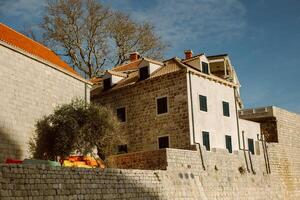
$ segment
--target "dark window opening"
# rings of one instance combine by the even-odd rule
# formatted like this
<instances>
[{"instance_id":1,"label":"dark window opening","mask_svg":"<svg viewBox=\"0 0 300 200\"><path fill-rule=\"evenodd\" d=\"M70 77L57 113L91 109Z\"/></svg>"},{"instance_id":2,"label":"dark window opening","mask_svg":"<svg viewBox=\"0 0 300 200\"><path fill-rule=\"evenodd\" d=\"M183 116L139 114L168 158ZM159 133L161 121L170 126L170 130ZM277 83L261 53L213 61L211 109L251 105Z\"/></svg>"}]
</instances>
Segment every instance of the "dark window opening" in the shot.
<instances>
[{"instance_id":1,"label":"dark window opening","mask_svg":"<svg viewBox=\"0 0 300 200\"><path fill-rule=\"evenodd\" d=\"M230 116L229 103L228 102L224 102L223 100L223 115L229 117Z\"/></svg>"},{"instance_id":2,"label":"dark window opening","mask_svg":"<svg viewBox=\"0 0 300 200\"><path fill-rule=\"evenodd\" d=\"M163 98L158 98L157 101L157 114L161 114L169 112L168 111L168 106L167 97L161 97Z\"/></svg>"},{"instance_id":3,"label":"dark window opening","mask_svg":"<svg viewBox=\"0 0 300 200\"><path fill-rule=\"evenodd\" d=\"M209 74L209 67L208 63L204 62L202 62L202 72L206 74Z\"/></svg>"},{"instance_id":4,"label":"dark window opening","mask_svg":"<svg viewBox=\"0 0 300 200\"><path fill-rule=\"evenodd\" d=\"M207 113L207 97L205 96L199 95L200 106L200 110L202 111L206 111Z\"/></svg>"},{"instance_id":5,"label":"dark window opening","mask_svg":"<svg viewBox=\"0 0 300 200\"><path fill-rule=\"evenodd\" d=\"M144 80L148 78L149 76L149 67L147 66L145 67L143 67L139 69L140 80Z\"/></svg>"},{"instance_id":6,"label":"dark window opening","mask_svg":"<svg viewBox=\"0 0 300 200\"><path fill-rule=\"evenodd\" d=\"M126 120L126 111L125 107L121 107L123 108L118 108L117 111L117 116L120 122L125 122Z\"/></svg>"},{"instance_id":7,"label":"dark window opening","mask_svg":"<svg viewBox=\"0 0 300 200\"><path fill-rule=\"evenodd\" d=\"M209 151L210 149L210 145L209 132L202 131L204 132L202 132L203 144L203 145L207 148L205 149Z\"/></svg>"},{"instance_id":8,"label":"dark window opening","mask_svg":"<svg viewBox=\"0 0 300 200\"><path fill-rule=\"evenodd\" d=\"M106 78L108 79L104 79L103 82L103 89L105 90L109 90L107 89L111 88L111 78Z\"/></svg>"},{"instance_id":9,"label":"dark window opening","mask_svg":"<svg viewBox=\"0 0 300 200\"><path fill-rule=\"evenodd\" d=\"M127 145L125 144L123 145L118 145L118 153L121 153L119 154L124 153L128 153Z\"/></svg>"},{"instance_id":10,"label":"dark window opening","mask_svg":"<svg viewBox=\"0 0 300 200\"><path fill-rule=\"evenodd\" d=\"M167 136L163 136L165 137L159 137L158 141L159 143L159 149L168 148L169 148L169 137Z\"/></svg>"},{"instance_id":11,"label":"dark window opening","mask_svg":"<svg viewBox=\"0 0 300 200\"><path fill-rule=\"evenodd\" d=\"M231 136L227 135L225 135L226 147L227 150L228 148L229 153L232 153L232 141Z\"/></svg>"},{"instance_id":12,"label":"dark window opening","mask_svg":"<svg viewBox=\"0 0 300 200\"><path fill-rule=\"evenodd\" d=\"M254 155L255 154L254 149L254 140L249 138L248 139L248 150Z\"/></svg>"}]
</instances>

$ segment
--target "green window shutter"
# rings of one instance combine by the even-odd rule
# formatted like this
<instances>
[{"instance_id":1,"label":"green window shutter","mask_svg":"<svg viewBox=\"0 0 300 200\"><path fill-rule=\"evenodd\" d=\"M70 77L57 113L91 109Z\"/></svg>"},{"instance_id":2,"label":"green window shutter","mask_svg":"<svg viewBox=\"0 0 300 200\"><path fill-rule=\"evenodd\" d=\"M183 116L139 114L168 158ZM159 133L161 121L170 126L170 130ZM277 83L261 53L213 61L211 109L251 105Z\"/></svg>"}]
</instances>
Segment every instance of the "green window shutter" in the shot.
<instances>
[{"instance_id":1,"label":"green window shutter","mask_svg":"<svg viewBox=\"0 0 300 200\"><path fill-rule=\"evenodd\" d=\"M255 154L254 147L254 140L249 138L248 139L248 150L254 155Z\"/></svg>"},{"instance_id":2,"label":"green window shutter","mask_svg":"<svg viewBox=\"0 0 300 200\"><path fill-rule=\"evenodd\" d=\"M206 74L209 74L209 67L208 63L204 62L202 62L202 72Z\"/></svg>"},{"instance_id":3,"label":"green window shutter","mask_svg":"<svg viewBox=\"0 0 300 200\"><path fill-rule=\"evenodd\" d=\"M232 141L231 136L227 135L225 135L226 147L227 150L228 148L229 153L232 153Z\"/></svg>"},{"instance_id":4,"label":"green window shutter","mask_svg":"<svg viewBox=\"0 0 300 200\"><path fill-rule=\"evenodd\" d=\"M229 117L230 116L229 103L224 101L222 102L223 106L223 115Z\"/></svg>"},{"instance_id":5,"label":"green window shutter","mask_svg":"<svg viewBox=\"0 0 300 200\"><path fill-rule=\"evenodd\" d=\"M210 149L210 143L209 136L209 132L207 132L203 131L202 133L203 145L207 148L205 149L209 151Z\"/></svg>"},{"instance_id":6,"label":"green window shutter","mask_svg":"<svg viewBox=\"0 0 300 200\"><path fill-rule=\"evenodd\" d=\"M207 110L207 97L205 96L199 95L200 110L203 111L207 112L208 108Z\"/></svg>"}]
</instances>

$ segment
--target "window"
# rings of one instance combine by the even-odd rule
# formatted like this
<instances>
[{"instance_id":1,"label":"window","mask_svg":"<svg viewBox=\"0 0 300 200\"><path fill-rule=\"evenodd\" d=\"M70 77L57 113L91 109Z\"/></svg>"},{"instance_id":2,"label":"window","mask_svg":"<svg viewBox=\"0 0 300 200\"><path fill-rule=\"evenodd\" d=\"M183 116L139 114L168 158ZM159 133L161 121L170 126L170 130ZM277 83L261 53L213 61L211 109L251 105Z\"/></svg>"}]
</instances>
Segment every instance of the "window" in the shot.
<instances>
[{"instance_id":1,"label":"window","mask_svg":"<svg viewBox=\"0 0 300 200\"><path fill-rule=\"evenodd\" d=\"M140 80L144 80L148 78L149 76L149 67L147 66L145 67L141 67L139 70Z\"/></svg>"},{"instance_id":2,"label":"window","mask_svg":"<svg viewBox=\"0 0 300 200\"><path fill-rule=\"evenodd\" d=\"M223 115L229 117L230 115L229 107L229 103L228 102L224 102L223 100L222 104L223 102Z\"/></svg>"},{"instance_id":3,"label":"window","mask_svg":"<svg viewBox=\"0 0 300 200\"><path fill-rule=\"evenodd\" d=\"M207 97L205 96L199 95L200 106L200 110L203 111L207 112Z\"/></svg>"},{"instance_id":4,"label":"window","mask_svg":"<svg viewBox=\"0 0 300 200\"><path fill-rule=\"evenodd\" d=\"M159 145L159 149L168 148L169 148L169 136L162 136L164 137L159 137L158 140Z\"/></svg>"},{"instance_id":5,"label":"window","mask_svg":"<svg viewBox=\"0 0 300 200\"><path fill-rule=\"evenodd\" d=\"M103 89L105 90L109 90L107 89L111 88L111 78L106 78L108 79L104 79L103 82Z\"/></svg>"},{"instance_id":6,"label":"window","mask_svg":"<svg viewBox=\"0 0 300 200\"><path fill-rule=\"evenodd\" d=\"M254 149L254 143L253 139L248 138L248 150L254 155L255 154Z\"/></svg>"},{"instance_id":7,"label":"window","mask_svg":"<svg viewBox=\"0 0 300 200\"><path fill-rule=\"evenodd\" d=\"M157 101L157 114L161 114L169 112L168 111L168 106L167 97L161 97L163 98L158 98Z\"/></svg>"},{"instance_id":8,"label":"window","mask_svg":"<svg viewBox=\"0 0 300 200\"><path fill-rule=\"evenodd\" d=\"M208 63L204 62L202 62L202 72L206 74L209 74L209 67Z\"/></svg>"},{"instance_id":9,"label":"window","mask_svg":"<svg viewBox=\"0 0 300 200\"><path fill-rule=\"evenodd\" d=\"M226 149L228 149L229 153L232 153L232 141L231 136L227 135L225 135Z\"/></svg>"},{"instance_id":10,"label":"window","mask_svg":"<svg viewBox=\"0 0 300 200\"><path fill-rule=\"evenodd\" d=\"M206 150L210 151L208 150L210 150L210 146L209 133L204 131L202 132L203 144L206 148Z\"/></svg>"},{"instance_id":11,"label":"window","mask_svg":"<svg viewBox=\"0 0 300 200\"><path fill-rule=\"evenodd\" d=\"M124 153L128 153L127 145L125 144L121 145L118 145L118 152L119 154Z\"/></svg>"},{"instance_id":12,"label":"window","mask_svg":"<svg viewBox=\"0 0 300 200\"><path fill-rule=\"evenodd\" d=\"M117 116L120 122L125 122L126 120L126 111L125 107L121 107L123 108L118 108L117 111Z\"/></svg>"}]
</instances>

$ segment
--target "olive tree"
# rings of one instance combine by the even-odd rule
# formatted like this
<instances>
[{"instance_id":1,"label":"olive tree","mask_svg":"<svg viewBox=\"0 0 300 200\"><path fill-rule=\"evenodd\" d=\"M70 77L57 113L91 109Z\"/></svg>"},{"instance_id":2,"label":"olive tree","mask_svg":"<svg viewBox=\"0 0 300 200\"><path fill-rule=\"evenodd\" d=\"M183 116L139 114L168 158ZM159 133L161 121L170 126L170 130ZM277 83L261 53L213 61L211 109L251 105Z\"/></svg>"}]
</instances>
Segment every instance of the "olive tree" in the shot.
<instances>
[{"instance_id":1,"label":"olive tree","mask_svg":"<svg viewBox=\"0 0 300 200\"><path fill-rule=\"evenodd\" d=\"M57 157L64 158L72 154L86 155L90 154L94 156L97 154L103 161L107 155L114 152L118 144L125 142L125 138L122 134L119 128L119 121L110 109L99 105L86 103L82 100L74 100L69 104L64 104L56 108L53 113L37 121L35 134L30 143L30 150L34 158L56 160Z\"/></svg>"}]
</instances>

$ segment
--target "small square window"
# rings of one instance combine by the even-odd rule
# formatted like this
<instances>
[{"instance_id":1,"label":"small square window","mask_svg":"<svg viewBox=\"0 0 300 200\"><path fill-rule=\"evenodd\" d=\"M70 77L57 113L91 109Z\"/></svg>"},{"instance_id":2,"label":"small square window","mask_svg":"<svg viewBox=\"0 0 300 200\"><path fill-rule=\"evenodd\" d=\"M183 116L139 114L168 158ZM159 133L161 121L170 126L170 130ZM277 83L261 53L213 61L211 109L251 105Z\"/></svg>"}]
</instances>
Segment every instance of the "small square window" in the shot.
<instances>
[{"instance_id":1,"label":"small square window","mask_svg":"<svg viewBox=\"0 0 300 200\"><path fill-rule=\"evenodd\" d=\"M168 111L168 102L167 97L161 97L163 98L158 98L157 101L157 114L161 114L169 112Z\"/></svg>"},{"instance_id":2,"label":"small square window","mask_svg":"<svg viewBox=\"0 0 300 200\"><path fill-rule=\"evenodd\" d=\"M103 82L103 90L109 90L107 89L111 88L111 78L106 78L108 79L104 79Z\"/></svg>"},{"instance_id":3,"label":"small square window","mask_svg":"<svg viewBox=\"0 0 300 200\"><path fill-rule=\"evenodd\" d=\"M126 120L126 111L125 107L121 107L123 108L118 108L117 111L117 116L120 122L125 122Z\"/></svg>"},{"instance_id":4,"label":"small square window","mask_svg":"<svg viewBox=\"0 0 300 200\"><path fill-rule=\"evenodd\" d=\"M248 139L248 150L254 155L255 154L254 149L254 140L249 138Z\"/></svg>"},{"instance_id":5,"label":"small square window","mask_svg":"<svg viewBox=\"0 0 300 200\"><path fill-rule=\"evenodd\" d=\"M202 62L202 72L206 74L209 74L209 67L208 63L204 62Z\"/></svg>"},{"instance_id":6,"label":"small square window","mask_svg":"<svg viewBox=\"0 0 300 200\"><path fill-rule=\"evenodd\" d=\"M199 95L200 110L203 111L207 112L207 97L205 96Z\"/></svg>"},{"instance_id":7,"label":"small square window","mask_svg":"<svg viewBox=\"0 0 300 200\"><path fill-rule=\"evenodd\" d=\"M224 101L222 102L223 106L223 115L229 117L230 116L229 103Z\"/></svg>"},{"instance_id":8,"label":"small square window","mask_svg":"<svg viewBox=\"0 0 300 200\"><path fill-rule=\"evenodd\" d=\"M118 153L120 154L124 153L128 153L127 145L125 144L121 145L118 145Z\"/></svg>"},{"instance_id":9,"label":"small square window","mask_svg":"<svg viewBox=\"0 0 300 200\"><path fill-rule=\"evenodd\" d=\"M145 67L141 67L139 70L139 72L140 80L144 80L148 78L150 76L149 73L149 67L147 66Z\"/></svg>"},{"instance_id":10,"label":"small square window","mask_svg":"<svg viewBox=\"0 0 300 200\"><path fill-rule=\"evenodd\" d=\"M207 132L203 131L202 134L203 144L206 148L207 151L211 150L210 149L210 145L209 132Z\"/></svg>"},{"instance_id":11,"label":"small square window","mask_svg":"<svg viewBox=\"0 0 300 200\"><path fill-rule=\"evenodd\" d=\"M232 141L231 136L227 135L225 135L226 149L228 149L229 153L232 153Z\"/></svg>"},{"instance_id":12,"label":"small square window","mask_svg":"<svg viewBox=\"0 0 300 200\"><path fill-rule=\"evenodd\" d=\"M168 148L169 148L169 136L162 136L164 137L159 137L158 140L159 145L159 149Z\"/></svg>"}]
</instances>

